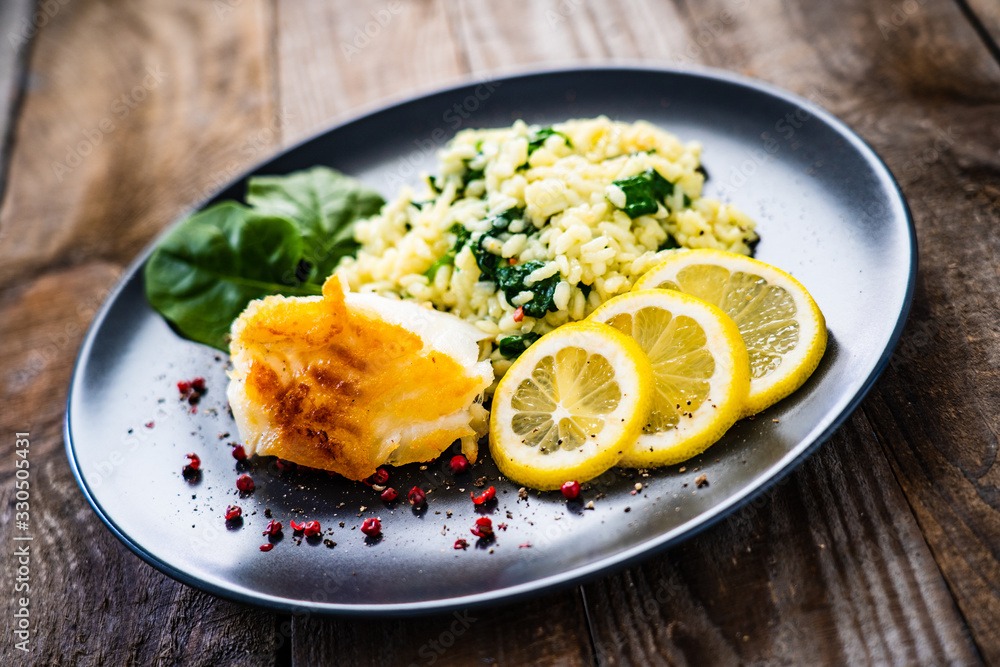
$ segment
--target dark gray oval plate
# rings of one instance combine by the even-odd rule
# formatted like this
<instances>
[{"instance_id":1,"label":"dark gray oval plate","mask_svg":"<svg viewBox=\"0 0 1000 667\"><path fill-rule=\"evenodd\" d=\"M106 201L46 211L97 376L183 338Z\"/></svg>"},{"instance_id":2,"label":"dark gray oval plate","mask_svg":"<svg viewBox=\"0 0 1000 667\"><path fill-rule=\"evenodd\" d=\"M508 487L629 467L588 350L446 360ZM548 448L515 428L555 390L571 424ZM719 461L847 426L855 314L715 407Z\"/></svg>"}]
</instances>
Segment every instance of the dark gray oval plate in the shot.
<instances>
[{"instance_id":1,"label":"dark gray oval plate","mask_svg":"<svg viewBox=\"0 0 1000 667\"><path fill-rule=\"evenodd\" d=\"M323 163L361 178L387 196L434 166L434 151L460 128L505 126L519 118L542 124L603 114L626 121L646 119L687 140L700 140L709 177L705 194L733 202L757 220L762 238L756 256L791 272L812 292L827 318L831 343L817 372L801 390L753 421L740 422L701 458L641 476L616 470L602 476L583 497L594 509L550 493L519 501L517 485L499 480L487 453L472 475L453 477L445 461L393 470L390 484L404 493L415 484L429 491L427 511L416 515L405 502L387 507L370 487L328 475L279 470L272 459L253 463L256 493L240 501L233 487L238 470L228 444L237 437L226 403L224 355L179 338L145 301L141 267L149 251L135 262L94 321L80 352L68 400L66 438L69 460L89 502L115 535L146 561L182 582L231 599L278 608L369 615L425 612L499 601L576 581L635 560L684 539L736 509L803 460L855 408L887 362L908 310L915 274L915 236L905 202L887 169L869 147L843 124L810 102L767 85L726 73L613 67L536 73L461 86L385 108L329 130L253 170L275 175ZM468 496L481 475L497 486L497 501L484 511L507 526L492 544L478 544L469 531L477 514ZM178 397L177 380L205 376L209 389L194 415ZM333 547L292 537L291 520L319 519ZM269 553L260 552L266 508L285 525L284 536ZM187 452L198 452L203 463L200 480L191 484L180 475ZM380 517L385 536L372 544L357 529L368 516ZM222 514L232 502L242 505L246 517L241 527L226 527ZM246 181L242 178L215 198L242 198ZM457 537L471 542L468 551L452 549ZM710 485L697 489L693 479L703 473Z\"/></svg>"}]
</instances>

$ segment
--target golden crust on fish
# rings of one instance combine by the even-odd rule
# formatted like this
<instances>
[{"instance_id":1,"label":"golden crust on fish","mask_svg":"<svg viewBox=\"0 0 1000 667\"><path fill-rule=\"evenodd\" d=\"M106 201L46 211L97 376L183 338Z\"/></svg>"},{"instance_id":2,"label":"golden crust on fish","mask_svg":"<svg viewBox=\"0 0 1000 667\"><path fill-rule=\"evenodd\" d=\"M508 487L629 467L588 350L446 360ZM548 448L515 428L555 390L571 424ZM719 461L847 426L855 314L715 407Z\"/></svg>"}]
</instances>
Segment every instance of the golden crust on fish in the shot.
<instances>
[{"instance_id":1,"label":"golden crust on fish","mask_svg":"<svg viewBox=\"0 0 1000 667\"><path fill-rule=\"evenodd\" d=\"M234 365L228 395L239 430L250 454L272 455L311 467L334 471L356 481L367 478L382 464L398 465L435 458L456 440L462 439L463 450L475 460L477 439L486 431L486 410L481 406L482 394L494 378L489 361L479 361L478 330L457 317L404 302L366 294L347 294L335 276L325 283L322 297L269 297L252 303L233 324L231 350Z\"/></svg>"}]
</instances>

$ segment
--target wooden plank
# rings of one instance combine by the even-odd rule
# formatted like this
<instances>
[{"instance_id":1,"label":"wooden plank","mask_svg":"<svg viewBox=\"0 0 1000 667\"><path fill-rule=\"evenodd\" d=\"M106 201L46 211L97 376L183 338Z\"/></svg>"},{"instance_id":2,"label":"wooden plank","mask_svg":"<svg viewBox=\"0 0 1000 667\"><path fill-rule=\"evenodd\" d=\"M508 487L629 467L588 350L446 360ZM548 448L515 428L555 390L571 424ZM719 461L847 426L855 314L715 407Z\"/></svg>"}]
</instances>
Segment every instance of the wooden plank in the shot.
<instances>
[{"instance_id":1,"label":"wooden plank","mask_svg":"<svg viewBox=\"0 0 1000 667\"><path fill-rule=\"evenodd\" d=\"M959 6L970 13L972 20L979 24L983 38L989 42L994 58L1000 60L1000 4L990 0L957 0Z\"/></svg>"},{"instance_id":2,"label":"wooden plank","mask_svg":"<svg viewBox=\"0 0 1000 667\"><path fill-rule=\"evenodd\" d=\"M36 20L33 0L11 0L0 5L0 38L4 43L0 46L0 50L4 55L0 60L0 203L2 201L5 188L10 144L13 134L13 125L25 82L25 73L28 55L33 37L41 23L48 20L48 13L43 11ZM3 230L0 228L0 241L3 237Z\"/></svg>"},{"instance_id":3,"label":"wooden plank","mask_svg":"<svg viewBox=\"0 0 1000 667\"><path fill-rule=\"evenodd\" d=\"M473 72L480 74L490 71L515 69L534 64L543 67L578 64L609 57L626 58L665 59L671 57L671 46L679 43L685 36L682 17L671 4L651 4L633 0L616 3L594 3L581 0L547 0L543 2L520 3L519 11L514 11L511 5L477 4L452 0L449 8L460 44Z\"/></svg>"},{"instance_id":4,"label":"wooden plank","mask_svg":"<svg viewBox=\"0 0 1000 667\"><path fill-rule=\"evenodd\" d=\"M279 142L280 121L271 99L269 14L261 3L134 3L124 10L115 5L87 0L64 5L40 32L32 59L32 87L25 99L17 136L21 148L12 155L9 191L0 215L0 226L10 231L8 241L0 246L0 284L20 283L43 268L78 263L81 257L99 257L118 262L130 260L155 233L193 203L240 172L251 161L262 159Z\"/></svg>"},{"instance_id":5,"label":"wooden plank","mask_svg":"<svg viewBox=\"0 0 1000 667\"><path fill-rule=\"evenodd\" d=\"M280 3L276 5L278 30L276 46L281 103L287 117L286 144L325 128L364 107L391 99L399 99L418 90L425 90L458 78L464 70L441 2L404 2L397 0L381 3L361 3L340 0L326 3Z\"/></svg>"},{"instance_id":6,"label":"wooden plank","mask_svg":"<svg viewBox=\"0 0 1000 667\"><path fill-rule=\"evenodd\" d=\"M918 527L862 413L858 412L820 451L778 487L728 519L672 551L641 566L585 587L594 630L598 664L655 664L659 658L674 664L901 664L973 664L978 658Z\"/></svg>"},{"instance_id":7,"label":"wooden plank","mask_svg":"<svg viewBox=\"0 0 1000 667\"><path fill-rule=\"evenodd\" d=\"M913 30L891 43L896 66L891 77L913 91L914 100L900 99L882 114L903 129L918 128L906 143L894 140L897 132L878 122L866 134L899 177L914 213L921 245L919 278L913 311L896 357L864 408L986 663L1000 663L1000 639L994 629L1000 606L1000 502L995 494L998 415L992 407L1000 393L1000 378L996 365L1000 344L993 318L983 316L999 303L996 274L1000 249L994 234L1000 219L1000 136L994 131L1000 110L1000 69L968 25L949 4L924 6L924 11L913 15ZM923 113L915 114L911 104L938 85L949 91L949 104L929 103ZM984 240L964 245L948 241L958 236ZM924 83L916 86L913 70L921 73Z\"/></svg>"},{"instance_id":8,"label":"wooden plank","mask_svg":"<svg viewBox=\"0 0 1000 667\"><path fill-rule=\"evenodd\" d=\"M567 666L591 664L591 649L583 607L578 595L561 593L494 608L464 610L417 619L359 621L312 618L294 624L293 663L304 665L323 665L330 664L378 667L420 665L458 666L473 664Z\"/></svg>"},{"instance_id":9,"label":"wooden plank","mask_svg":"<svg viewBox=\"0 0 1000 667\"><path fill-rule=\"evenodd\" d=\"M134 664L269 665L275 662L275 627L273 614L243 608L181 585L144 564L113 537L87 505L73 478L64 452L61 424L72 365L84 331L126 262L160 229L212 183L213 178L245 160L272 110L267 66L270 42L267 13L251 3L164 3L76 1L59 5L35 39L30 68L31 80L16 127L8 191L0 213L0 228L7 234L0 246L0 364L5 370L0 387L0 426L5 434L30 431L31 499L31 658L35 664ZM0 470L0 541L14 545L13 465ZM13 591L14 568L3 567L0 582ZM12 617L5 613L0 629L12 638Z\"/></svg>"}]
</instances>

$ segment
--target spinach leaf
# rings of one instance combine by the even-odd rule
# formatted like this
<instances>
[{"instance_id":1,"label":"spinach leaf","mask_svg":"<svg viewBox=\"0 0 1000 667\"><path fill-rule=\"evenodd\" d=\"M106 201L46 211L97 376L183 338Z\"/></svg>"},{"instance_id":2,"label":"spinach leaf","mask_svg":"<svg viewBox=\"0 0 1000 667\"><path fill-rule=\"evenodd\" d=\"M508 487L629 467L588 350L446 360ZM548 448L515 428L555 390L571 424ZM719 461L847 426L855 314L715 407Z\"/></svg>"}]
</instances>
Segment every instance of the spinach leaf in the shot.
<instances>
[{"instance_id":1,"label":"spinach leaf","mask_svg":"<svg viewBox=\"0 0 1000 667\"><path fill-rule=\"evenodd\" d=\"M631 218L652 214L658 210L658 203L674 193L674 185L653 168L649 168L643 173L624 179L613 181L613 184L617 186L625 193L626 203L622 210Z\"/></svg>"},{"instance_id":2,"label":"spinach leaf","mask_svg":"<svg viewBox=\"0 0 1000 667\"><path fill-rule=\"evenodd\" d=\"M504 262L503 258L486 250L485 243L496 235L506 231L512 221L523 218L524 208L512 207L490 218L491 232L482 234L476 242L472 243L470 247L481 273L481 280L488 281L495 281L498 269ZM457 236L451 252L451 263L453 263L454 257L464 246L470 243L472 233L457 223L449 230ZM439 267L438 262L446 259L447 255L437 262L425 273L431 280Z\"/></svg>"},{"instance_id":3,"label":"spinach leaf","mask_svg":"<svg viewBox=\"0 0 1000 667\"><path fill-rule=\"evenodd\" d=\"M465 191L472 181L485 179L485 168L479 169L474 169L469 166L471 161L477 158L471 158L463 161L465 170L462 174L459 188L456 194L456 198L460 198L465 196Z\"/></svg>"},{"instance_id":4,"label":"spinach leaf","mask_svg":"<svg viewBox=\"0 0 1000 667\"><path fill-rule=\"evenodd\" d=\"M454 251L450 251L438 259L422 274L427 277L430 281L434 280L438 271L444 266L454 265L455 257L456 255Z\"/></svg>"},{"instance_id":5,"label":"spinach leaf","mask_svg":"<svg viewBox=\"0 0 1000 667\"><path fill-rule=\"evenodd\" d=\"M543 317L546 312L555 312L554 293L560 279L558 275L551 276L530 286L525 286L524 281L530 273L544 265L541 261L532 261L514 265L510 265L500 256L487 251L484 246L487 241L494 237L484 232L476 241L472 241L472 232L457 223L449 230L457 236L452 250L433 264L424 275L432 280L442 265L453 264L455 256L468 244L480 270L480 280L495 282L499 289L503 290L509 302L521 292L530 290L534 295L533 299L522 307L524 314L536 318ZM510 223L523 217L524 209L519 207L513 207L491 218L491 232L498 234L506 231Z\"/></svg>"},{"instance_id":6,"label":"spinach leaf","mask_svg":"<svg viewBox=\"0 0 1000 667\"><path fill-rule=\"evenodd\" d=\"M666 239L658 246L657 250L658 252L663 250L679 248L681 247L672 234L667 233Z\"/></svg>"},{"instance_id":7,"label":"spinach leaf","mask_svg":"<svg viewBox=\"0 0 1000 667\"><path fill-rule=\"evenodd\" d=\"M341 258L356 251L352 227L356 219L376 214L384 203L381 197L358 181L323 166L283 176L249 178L247 200L251 209L233 201L223 202L189 217L170 233L154 251L144 269L147 297L152 306L173 324L183 336L227 351L227 337L232 323L252 300L275 294L294 296L321 294L321 283L330 275Z\"/></svg>"},{"instance_id":8,"label":"spinach leaf","mask_svg":"<svg viewBox=\"0 0 1000 667\"><path fill-rule=\"evenodd\" d=\"M533 343L541 337L538 333L526 333L502 337L498 341L498 348L502 356L512 360L517 358L521 354Z\"/></svg>"},{"instance_id":9,"label":"spinach leaf","mask_svg":"<svg viewBox=\"0 0 1000 667\"><path fill-rule=\"evenodd\" d=\"M496 271L496 280L498 288L503 290L508 303L521 292L526 291L532 292L535 296L530 301L522 306L523 314L536 318L544 317L546 312L554 312L558 310L554 303L554 293L560 279L558 274L537 282L530 286L525 285L525 281L528 275L545 264L540 261L529 261L521 264L502 266Z\"/></svg>"},{"instance_id":10,"label":"spinach leaf","mask_svg":"<svg viewBox=\"0 0 1000 667\"><path fill-rule=\"evenodd\" d=\"M505 260L501 257L488 251L484 246L485 242L492 237L483 234L478 241L471 244L471 250L478 266L481 272L480 280L495 281L498 268Z\"/></svg>"},{"instance_id":11,"label":"spinach leaf","mask_svg":"<svg viewBox=\"0 0 1000 667\"><path fill-rule=\"evenodd\" d=\"M295 224L284 217L255 211L234 202L223 202L189 217L162 240L146 264L144 271L146 294L151 305L166 318L185 336L195 341L228 351L227 337L232 323L251 301L271 294L312 295L321 294L321 285L300 281L296 276L304 249L302 234Z\"/></svg>"},{"instance_id":12,"label":"spinach leaf","mask_svg":"<svg viewBox=\"0 0 1000 667\"><path fill-rule=\"evenodd\" d=\"M515 221L522 219L525 211L524 207L513 207L494 216L490 219L491 223L491 230L494 235L499 234L508 230L510 224Z\"/></svg>"},{"instance_id":13,"label":"spinach leaf","mask_svg":"<svg viewBox=\"0 0 1000 667\"><path fill-rule=\"evenodd\" d=\"M450 233L455 234L456 238L451 249L433 263L423 275L433 282L437 273L440 268L447 265L453 265L458 252L468 243L472 233L459 223L455 223L449 230Z\"/></svg>"},{"instance_id":14,"label":"spinach leaf","mask_svg":"<svg viewBox=\"0 0 1000 667\"><path fill-rule=\"evenodd\" d=\"M384 204L382 197L359 181L329 168L321 166L283 176L251 177L248 184L247 203L262 214L287 218L299 227L303 243L303 259L310 264L309 282L321 282L332 273L341 258L356 253L358 245L353 236L353 223L358 219L376 214Z\"/></svg>"},{"instance_id":15,"label":"spinach leaf","mask_svg":"<svg viewBox=\"0 0 1000 667\"><path fill-rule=\"evenodd\" d=\"M560 279L557 274L536 283L527 289L535 294L533 299L522 307L524 314L535 318L540 318L545 316L546 312L555 312L559 309L555 306L554 299L555 290L559 283Z\"/></svg>"},{"instance_id":16,"label":"spinach leaf","mask_svg":"<svg viewBox=\"0 0 1000 667\"><path fill-rule=\"evenodd\" d=\"M551 136L556 135L562 137L568 147L573 149L573 144L567 135L554 129L551 126L542 128L535 132L529 137L528 146L528 154L529 158L534 151L543 146L546 139Z\"/></svg>"},{"instance_id":17,"label":"spinach leaf","mask_svg":"<svg viewBox=\"0 0 1000 667\"><path fill-rule=\"evenodd\" d=\"M468 242L472 233L459 223L454 223L449 231L457 236L452 248L452 253L457 254Z\"/></svg>"},{"instance_id":18,"label":"spinach leaf","mask_svg":"<svg viewBox=\"0 0 1000 667\"><path fill-rule=\"evenodd\" d=\"M467 168L462 177L462 190L464 191L472 181L485 179L485 169L477 169Z\"/></svg>"},{"instance_id":19,"label":"spinach leaf","mask_svg":"<svg viewBox=\"0 0 1000 667\"><path fill-rule=\"evenodd\" d=\"M534 260L504 267L502 269L497 277L497 286L504 291L508 298L508 302L519 294L520 292L529 290L524 283L528 275L537 269L543 267L544 263L540 261Z\"/></svg>"}]
</instances>

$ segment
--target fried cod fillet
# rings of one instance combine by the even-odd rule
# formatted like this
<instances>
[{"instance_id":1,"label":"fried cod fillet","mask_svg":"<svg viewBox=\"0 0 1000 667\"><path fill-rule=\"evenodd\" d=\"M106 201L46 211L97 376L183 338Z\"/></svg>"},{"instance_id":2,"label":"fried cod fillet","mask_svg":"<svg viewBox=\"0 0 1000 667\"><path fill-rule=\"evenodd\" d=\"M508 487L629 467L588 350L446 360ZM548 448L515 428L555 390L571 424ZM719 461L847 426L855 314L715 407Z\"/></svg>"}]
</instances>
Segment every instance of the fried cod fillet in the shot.
<instances>
[{"instance_id":1,"label":"fried cod fillet","mask_svg":"<svg viewBox=\"0 0 1000 667\"><path fill-rule=\"evenodd\" d=\"M325 282L322 297L270 297L252 302L232 326L231 354L234 367L227 394L247 454L272 455L306 466L333 471L356 481L370 477L379 465L431 461L458 439L468 459L476 460L478 439L486 432L488 414L482 405L483 393L495 378L490 361L479 361L479 340L486 337L477 328L455 316L406 302L368 294L349 293L336 275Z\"/></svg>"}]
</instances>

